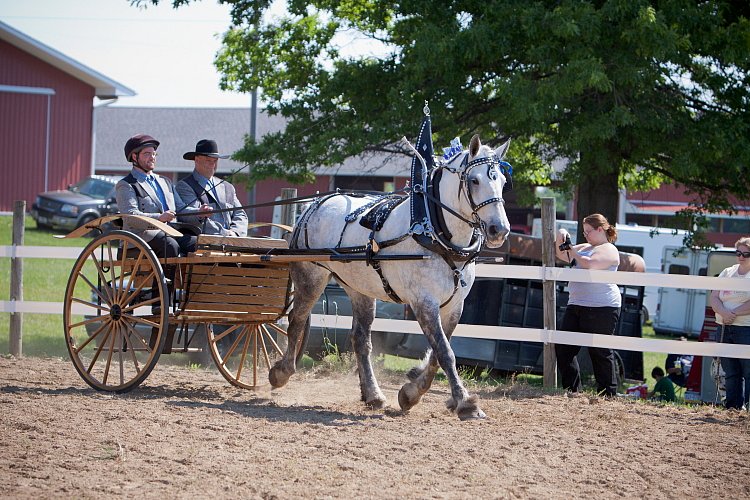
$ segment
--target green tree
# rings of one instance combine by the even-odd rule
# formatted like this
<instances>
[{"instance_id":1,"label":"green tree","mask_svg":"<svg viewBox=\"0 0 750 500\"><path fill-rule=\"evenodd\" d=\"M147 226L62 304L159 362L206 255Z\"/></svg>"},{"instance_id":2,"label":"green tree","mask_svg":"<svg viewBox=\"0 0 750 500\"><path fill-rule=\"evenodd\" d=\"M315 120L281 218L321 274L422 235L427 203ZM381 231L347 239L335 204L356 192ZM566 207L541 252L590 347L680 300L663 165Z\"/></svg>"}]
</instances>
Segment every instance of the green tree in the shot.
<instances>
[{"instance_id":1,"label":"green tree","mask_svg":"<svg viewBox=\"0 0 750 500\"><path fill-rule=\"evenodd\" d=\"M312 167L333 165L352 155L370 152L406 153L397 139L416 136L423 101L430 101L436 147L447 145L451 137L479 133L485 142L498 143L509 136L515 138L511 156L519 176L515 185L548 179L550 161L559 157L571 161L562 178L570 191L576 190L578 215L600 212L613 220L617 214L617 188L649 189L666 182L679 183L700 200L691 212L732 210L733 200L748 200L747 166L750 153L749 69L750 57L750 8L743 2L671 0L566 0L426 1L342 0L288 1L285 16L269 18L270 1L219 0L232 7L232 21L215 61L223 88L244 91L261 88L269 110L288 118L287 128L256 143L248 141L237 157L252 164L252 177L282 176L294 181L310 180ZM367 55L346 54L341 48L344 40L363 39L376 50ZM189 4L191 0L172 0L173 6Z\"/></svg>"}]
</instances>

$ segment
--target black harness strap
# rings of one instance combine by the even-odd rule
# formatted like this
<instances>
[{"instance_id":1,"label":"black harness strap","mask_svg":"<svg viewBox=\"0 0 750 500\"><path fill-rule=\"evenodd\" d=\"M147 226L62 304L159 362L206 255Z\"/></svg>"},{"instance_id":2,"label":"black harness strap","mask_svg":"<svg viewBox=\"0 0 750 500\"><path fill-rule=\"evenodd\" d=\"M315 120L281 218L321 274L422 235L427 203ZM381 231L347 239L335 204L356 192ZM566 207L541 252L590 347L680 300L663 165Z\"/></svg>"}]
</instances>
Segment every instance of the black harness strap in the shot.
<instances>
[{"instance_id":1,"label":"black harness strap","mask_svg":"<svg viewBox=\"0 0 750 500\"><path fill-rule=\"evenodd\" d=\"M200 185L194 177L191 175L184 179L186 183L190 186L196 196L196 199L200 201L204 204L209 204L212 199L217 206L219 205L218 200L215 199L212 194L202 187Z\"/></svg>"},{"instance_id":2,"label":"black harness strap","mask_svg":"<svg viewBox=\"0 0 750 500\"><path fill-rule=\"evenodd\" d=\"M137 198L139 199L143 198L148 197L148 194L138 182L138 180L134 177L131 171L127 176L126 175L123 179L126 183L130 184L134 190Z\"/></svg>"}]
</instances>

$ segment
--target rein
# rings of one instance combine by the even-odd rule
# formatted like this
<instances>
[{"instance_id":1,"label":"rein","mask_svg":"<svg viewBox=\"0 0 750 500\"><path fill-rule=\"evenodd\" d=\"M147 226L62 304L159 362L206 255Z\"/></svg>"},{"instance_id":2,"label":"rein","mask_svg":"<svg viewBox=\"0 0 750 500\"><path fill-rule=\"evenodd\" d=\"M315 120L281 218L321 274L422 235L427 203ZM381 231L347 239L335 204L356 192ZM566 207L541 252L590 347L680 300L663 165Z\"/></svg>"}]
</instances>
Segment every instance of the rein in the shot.
<instances>
[{"instance_id":1,"label":"rein","mask_svg":"<svg viewBox=\"0 0 750 500\"><path fill-rule=\"evenodd\" d=\"M320 193L281 200L221 209L217 209L205 213L210 214L229 212L237 210L244 210L272 206L278 206L295 204L301 201L314 200L323 197L334 195L348 195L358 197L363 197L369 195L383 195L384 192L364 190L350 190L342 191L337 188L336 190ZM390 195L409 192L409 188L405 188L394 191L384 194ZM187 204L183 209L177 212L177 215L184 215L186 213Z\"/></svg>"}]
</instances>

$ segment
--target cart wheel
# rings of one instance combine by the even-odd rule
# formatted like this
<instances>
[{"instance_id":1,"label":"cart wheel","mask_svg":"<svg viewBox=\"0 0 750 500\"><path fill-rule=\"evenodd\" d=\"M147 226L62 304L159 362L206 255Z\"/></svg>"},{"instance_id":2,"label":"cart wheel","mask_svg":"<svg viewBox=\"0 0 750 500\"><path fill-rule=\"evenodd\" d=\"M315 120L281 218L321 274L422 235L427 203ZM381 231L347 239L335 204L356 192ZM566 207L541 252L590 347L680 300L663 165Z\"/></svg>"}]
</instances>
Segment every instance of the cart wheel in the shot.
<instances>
[{"instance_id":1,"label":"cart wheel","mask_svg":"<svg viewBox=\"0 0 750 500\"><path fill-rule=\"evenodd\" d=\"M156 364L165 342L169 316L168 307L161 307L159 312L152 314L152 307L167 304L167 291L166 282L160 263L151 248L140 237L125 231L115 231L94 239L86 246L74 265L66 289L64 307L64 329L67 348L76 369L87 384L98 390L122 393L137 387L149 374Z\"/></svg>"},{"instance_id":2,"label":"cart wheel","mask_svg":"<svg viewBox=\"0 0 750 500\"><path fill-rule=\"evenodd\" d=\"M286 345L287 333L281 326L274 323L251 323L227 326L206 324L207 342L214 362L223 377L234 386L250 389L254 389L262 385L268 384L268 373L271 367L283 354L283 350L279 343ZM298 346L297 362L303 353Z\"/></svg>"}]
</instances>

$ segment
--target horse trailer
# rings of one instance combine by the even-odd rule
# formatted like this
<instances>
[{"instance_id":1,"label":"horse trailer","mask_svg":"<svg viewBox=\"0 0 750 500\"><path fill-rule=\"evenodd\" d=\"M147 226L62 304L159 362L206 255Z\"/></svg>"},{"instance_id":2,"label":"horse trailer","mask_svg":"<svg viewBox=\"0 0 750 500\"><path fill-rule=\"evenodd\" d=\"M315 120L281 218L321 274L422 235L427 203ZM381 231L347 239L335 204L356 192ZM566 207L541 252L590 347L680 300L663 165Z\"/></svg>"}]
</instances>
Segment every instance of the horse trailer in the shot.
<instances>
[{"instance_id":1,"label":"horse trailer","mask_svg":"<svg viewBox=\"0 0 750 500\"><path fill-rule=\"evenodd\" d=\"M658 295L659 299L657 311L653 321L653 326L656 333L664 335L672 335L698 338L701 331L704 319L707 296L707 290L667 287L659 288ZM662 269L663 274L707 276L708 252L704 250L693 250L682 247L665 247L663 252Z\"/></svg>"}]
</instances>

